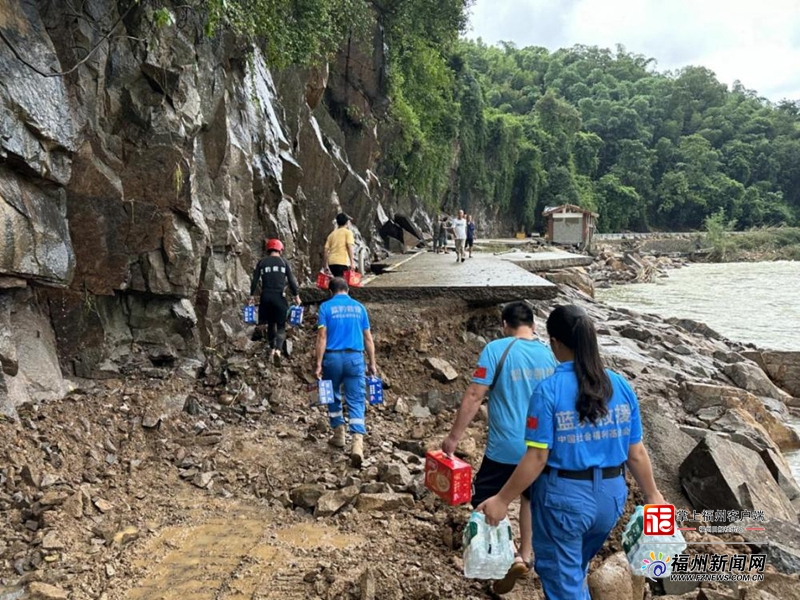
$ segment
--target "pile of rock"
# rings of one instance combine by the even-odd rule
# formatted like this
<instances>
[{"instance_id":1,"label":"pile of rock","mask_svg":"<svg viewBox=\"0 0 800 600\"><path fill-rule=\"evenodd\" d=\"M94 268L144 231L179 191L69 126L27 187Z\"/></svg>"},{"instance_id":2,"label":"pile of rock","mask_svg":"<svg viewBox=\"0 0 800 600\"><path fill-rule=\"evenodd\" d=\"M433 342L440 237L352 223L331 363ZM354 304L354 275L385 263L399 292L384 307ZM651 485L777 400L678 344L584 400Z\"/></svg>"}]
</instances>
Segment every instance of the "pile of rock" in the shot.
<instances>
[{"instance_id":1,"label":"pile of rock","mask_svg":"<svg viewBox=\"0 0 800 600\"><path fill-rule=\"evenodd\" d=\"M315 482L302 484L292 489L288 495L283 491L273 492L272 499L285 507L291 507L312 513L316 517L330 517L354 508L362 512L393 512L403 509L410 509L424 496L424 456L398 449L393 449L368 458L358 475L350 475L340 478L327 473L318 476Z\"/></svg>"},{"instance_id":2,"label":"pile of rock","mask_svg":"<svg viewBox=\"0 0 800 600\"><path fill-rule=\"evenodd\" d=\"M616 250L607 246L600 249L596 255L594 263L588 267L589 272L598 287L608 287L615 284L651 282L660 277L664 277L669 270L685 266L688 262L681 254L655 255L647 255L636 250L630 251Z\"/></svg>"}]
</instances>

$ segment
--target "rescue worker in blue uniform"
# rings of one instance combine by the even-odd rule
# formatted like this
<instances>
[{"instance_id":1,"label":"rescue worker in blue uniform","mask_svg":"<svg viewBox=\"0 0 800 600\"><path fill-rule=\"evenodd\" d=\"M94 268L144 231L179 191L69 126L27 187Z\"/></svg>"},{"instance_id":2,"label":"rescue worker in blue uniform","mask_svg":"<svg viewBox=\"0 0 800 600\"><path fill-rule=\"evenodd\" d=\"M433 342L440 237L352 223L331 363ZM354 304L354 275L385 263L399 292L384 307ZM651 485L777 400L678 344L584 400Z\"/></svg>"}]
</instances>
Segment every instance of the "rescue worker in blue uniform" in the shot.
<instances>
[{"instance_id":1,"label":"rescue worker in blue uniform","mask_svg":"<svg viewBox=\"0 0 800 600\"><path fill-rule=\"evenodd\" d=\"M353 436L350 458L352 466L359 468L364 460L364 448L363 437L366 433L365 412L366 391L365 382L365 368L370 375L377 375L374 344L367 309L349 296L349 287L344 278L336 277L330 281L329 288L332 297L321 305L318 314L317 339L315 351L316 361L315 375L318 380L324 378L333 382L334 402L328 405L330 424L334 432L329 442L333 447L344 448L346 444L345 433L345 422L342 403L342 388L348 409L349 429ZM368 365L364 361L365 350L368 358Z\"/></svg>"},{"instance_id":2,"label":"rescue worker in blue uniform","mask_svg":"<svg viewBox=\"0 0 800 600\"><path fill-rule=\"evenodd\" d=\"M526 427L526 454L503 489L476 509L484 513L489 524L495 525L506 516L509 503L532 484L532 511L535 569L540 577L547 600L591 600L586 582L588 565L600 549L623 513L628 493L624 472L625 464L642 490L647 504L665 504L654 480L650 459L642 441L642 430L637 397L624 378L602 366L595 329L587 313L576 305L558 306L548 318L547 328L553 353L560 363L553 375L538 385L531 398Z\"/></svg>"},{"instance_id":3,"label":"rescue worker in blue uniform","mask_svg":"<svg viewBox=\"0 0 800 600\"><path fill-rule=\"evenodd\" d=\"M503 331L506 337L489 342L481 352L471 384L465 393L451 430L441 447L445 454L452 455L468 426L480 410L484 397L488 397L488 433L486 447L482 461L473 483L472 505L477 506L500 490L510 477L526 451L525 428L530 396L538 383L553 374L557 362L549 348L539 340L535 332L535 320L532 308L524 302L514 302L505 306L502 312ZM492 585L494 593L500 595L511 592L517 580L528 575L533 552L531 544L532 531L529 489L521 494L519 517L520 538L519 552L505 577Z\"/></svg>"}]
</instances>

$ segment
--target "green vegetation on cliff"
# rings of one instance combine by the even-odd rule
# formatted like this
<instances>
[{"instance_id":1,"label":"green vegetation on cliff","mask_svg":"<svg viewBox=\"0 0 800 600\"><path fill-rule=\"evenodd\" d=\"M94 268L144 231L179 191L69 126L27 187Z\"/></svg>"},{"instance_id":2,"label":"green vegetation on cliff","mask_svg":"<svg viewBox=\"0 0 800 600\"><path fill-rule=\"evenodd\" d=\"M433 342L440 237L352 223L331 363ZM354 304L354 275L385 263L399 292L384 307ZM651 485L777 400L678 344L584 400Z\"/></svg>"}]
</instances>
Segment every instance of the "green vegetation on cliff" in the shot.
<instances>
[{"instance_id":1,"label":"green vegetation on cliff","mask_svg":"<svg viewBox=\"0 0 800 600\"><path fill-rule=\"evenodd\" d=\"M387 61L385 91L390 101L386 121L381 124L389 140L382 172L392 190L399 195L418 195L433 207L445 195L450 181L450 171L456 155L454 142L459 139L461 122L459 111L457 73L450 65L468 21L468 8L473 0L192 0L190 5L205 12L207 33L212 34L224 27L240 36L245 42L259 46L270 64L279 67L294 65L307 66L327 60L350 40L368 47L369 32L378 25L385 43ZM163 7L156 11L156 21L167 25L171 20L169 8ZM157 4L169 4L168 0L156 0Z\"/></svg>"},{"instance_id":2,"label":"green vegetation on cliff","mask_svg":"<svg viewBox=\"0 0 800 600\"><path fill-rule=\"evenodd\" d=\"M457 95L456 74L448 61L457 48L459 34L465 30L467 23L467 9L472 0L374 0L372 4L386 42L388 69L388 95L391 101L389 112L389 143L384 171L388 176L390 187L398 194L415 194L427 200L428 206L435 206L446 192L454 156L453 143L459 136L460 121Z\"/></svg>"},{"instance_id":3,"label":"green vegetation on cliff","mask_svg":"<svg viewBox=\"0 0 800 600\"><path fill-rule=\"evenodd\" d=\"M272 65L311 64L329 57L347 40L362 38L378 24L383 34L387 56L385 91L391 102L381 126L385 143L381 175L396 195L420 197L430 208L483 208L511 219L517 227L540 228L544 206L571 202L599 211L601 231L698 230L712 214L743 228L800 224L800 102L772 103L737 83L730 90L704 67L688 67L676 72L658 72L653 59L625 51L581 46L551 52L540 47L517 48L507 43L498 47L458 39L466 28L470 0L198 0L207 8L209 32L223 24L262 47Z\"/></svg>"},{"instance_id":4,"label":"green vegetation on cliff","mask_svg":"<svg viewBox=\"0 0 800 600\"><path fill-rule=\"evenodd\" d=\"M249 42L258 44L270 64L281 66L314 64L338 49L345 39L354 31L363 32L367 26L370 3L365 0L198 0L197 7L206 11L206 32L210 35L222 27L229 29Z\"/></svg>"}]
</instances>

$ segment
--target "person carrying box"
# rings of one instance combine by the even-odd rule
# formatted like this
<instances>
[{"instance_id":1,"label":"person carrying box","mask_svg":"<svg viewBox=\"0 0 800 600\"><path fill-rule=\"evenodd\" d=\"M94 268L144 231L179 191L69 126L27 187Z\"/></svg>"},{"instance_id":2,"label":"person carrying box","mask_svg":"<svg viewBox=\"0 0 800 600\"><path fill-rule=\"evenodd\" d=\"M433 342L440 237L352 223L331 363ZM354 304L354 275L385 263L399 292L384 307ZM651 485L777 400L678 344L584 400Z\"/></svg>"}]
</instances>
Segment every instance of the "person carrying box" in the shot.
<instances>
[{"instance_id":1,"label":"person carrying box","mask_svg":"<svg viewBox=\"0 0 800 600\"><path fill-rule=\"evenodd\" d=\"M326 270L329 270L334 277L343 277L347 270L356 271L354 254L355 240L353 233L349 228L349 224L352 219L346 213L339 213L336 217L337 228L328 236L324 249L323 265Z\"/></svg>"},{"instance_id":2,"label":"person carrying box","mask_svg":"<svg viewBox=\"0 0 800 600\"><path fill-rule=\"evenodd\" d=\"M365 408L366 398L364 350L368 358L367 370L371 376L377 374L374 343L367 311L363 305L349 296L349 286L342 277L334 277L328 286L333 297L319 306L315 378L333 381L334 402L328 405L330 424L334 432L329 442L333 447L344 448L346 444L345 425L342 402L342 388L348 409L349 429L353 437L351 453L351 464L355 467L360 467L364 459L363 437L366 433L365 420Z\"/></svg>"},{"instance_id":3,"label":"person carrying box","mask_svg":"<svg viewBox=\"0 0 800 600\"><path fill-rule=\"evenodd\" d=\"M479 410L484 398L488 393L488 438L484 457L474 480L472 503L475 507L496 494L503 488L526 452L525 427L530 397L538 383L553 374L557 364L555 358L549 348L537 339L534 328L534 315L530 306L523 302L514 302L505 306L502 312L503 329L505 337L488 343L481 353L470 385L465 393L454 423L449 434L442 444L442 449L448 456L453 454L461 437ZM517 580L529 573L533 550L531 541L532 531L529 489L521 491L519 519L521 536L518 556L505 577L495 582L493 589L496 594L505 594L512 590Z\"/></svg>"},{"instance_id":4,"label":"person carrying box","mask_svg":"<svg viewBox=\"0 0 800 600\"><path fill-rule=\"evenodd\" d=\"M286 327L287 313L289 309L284 293L287 283L297 305L301 304L298 285L289 264L282 256L284 245L279 239L271 239L266 242L267 255L256 266L252 276L250 296L250 305L254 305L256 300L256 292L260 283L261 289L259 308L258 325L262 332L266 328L270 352L270 357L276 367L280 365L281 355L286 336Z\"/></svg>"}]
</instances>

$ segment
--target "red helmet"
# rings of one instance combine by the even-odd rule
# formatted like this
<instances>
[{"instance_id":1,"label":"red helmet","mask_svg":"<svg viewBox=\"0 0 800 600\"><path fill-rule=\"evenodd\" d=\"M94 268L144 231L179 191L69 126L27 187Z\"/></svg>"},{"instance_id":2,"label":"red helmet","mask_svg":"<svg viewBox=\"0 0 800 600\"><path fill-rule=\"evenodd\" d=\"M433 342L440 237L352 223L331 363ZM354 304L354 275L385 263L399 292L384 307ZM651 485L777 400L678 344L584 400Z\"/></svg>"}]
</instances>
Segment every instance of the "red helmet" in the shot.
<instances>
[{"instance_id":1,"label":"red helmet","mask_svg":"<svg viewBox=\"0 0 800 600\"><path fill-rule=\"evenodd\" d=\"M273 251L284 252L284 246L282 242L278 239L269 239L266 245L266 249L269 253L269 251Z\"/></svg>"}]
</instances>

